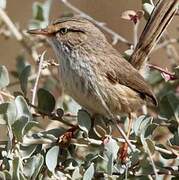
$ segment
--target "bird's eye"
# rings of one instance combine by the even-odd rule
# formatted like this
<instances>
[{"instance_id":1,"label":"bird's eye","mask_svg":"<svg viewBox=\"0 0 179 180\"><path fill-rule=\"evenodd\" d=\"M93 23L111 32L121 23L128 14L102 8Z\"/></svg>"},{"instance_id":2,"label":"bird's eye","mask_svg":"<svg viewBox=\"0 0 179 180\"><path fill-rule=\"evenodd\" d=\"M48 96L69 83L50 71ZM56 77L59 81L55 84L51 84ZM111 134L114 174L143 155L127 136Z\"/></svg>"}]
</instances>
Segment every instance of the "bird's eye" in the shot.
<instances>
[{"instance_id":1,"label":"bird's eye","mask_svg":"<svg viewBox=\"0 0 179 180\"><path fill-rule=\"evenodd\" d=\"M61 28L59 31L62 35L66 34L68 31L68 29L66 28Z\"/></svg>"}]
</instances>

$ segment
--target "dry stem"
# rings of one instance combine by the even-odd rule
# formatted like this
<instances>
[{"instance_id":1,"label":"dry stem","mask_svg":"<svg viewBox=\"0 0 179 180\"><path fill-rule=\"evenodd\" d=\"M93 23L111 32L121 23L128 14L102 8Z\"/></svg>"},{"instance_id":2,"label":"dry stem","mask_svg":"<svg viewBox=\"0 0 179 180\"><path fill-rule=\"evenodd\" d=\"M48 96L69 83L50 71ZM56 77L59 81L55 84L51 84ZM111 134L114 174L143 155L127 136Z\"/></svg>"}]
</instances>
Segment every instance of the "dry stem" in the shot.
<instances>
[{"instance_id":1,"label":"dry stem","mask_svg":"<svg viewBox=\"0 0 179 180\"><path fill-rule=\"evenodd\" d=\"M179 0L160 0L157 4L153 11L153 12L146 25L139 39L139 41L131 57L131 63L136 69L140 70L144 63L146 59L150 54L152 50L158 41L162 34L165 30L173 18L177 10Z\"/></svg>"}]
</instances>

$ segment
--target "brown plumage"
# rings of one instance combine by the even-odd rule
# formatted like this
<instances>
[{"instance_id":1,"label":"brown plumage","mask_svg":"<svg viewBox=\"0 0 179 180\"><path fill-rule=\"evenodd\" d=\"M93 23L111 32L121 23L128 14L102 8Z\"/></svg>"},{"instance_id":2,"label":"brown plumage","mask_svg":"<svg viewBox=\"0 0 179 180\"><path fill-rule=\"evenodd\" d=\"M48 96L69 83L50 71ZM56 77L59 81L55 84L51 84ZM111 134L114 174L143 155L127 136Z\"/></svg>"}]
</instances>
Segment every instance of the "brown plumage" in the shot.
<instances>
[{"instance_id":1,"label":"brown plumage","mask_svg":"<svg viewBox=\"0 0 179 180\"><path fill-rule=\"evenodd\" d=\"M37 34L42 34L48 37L59 60L61 76L64 87L67 93L71 96L83 107L93 114L100 114L108 117L109 110L114 115L118 115L121 113L129 113L138 109L146 100L150 100L153 104L157 105L157 101L150 87L143 78L132 65L123 58L117 50L116 50L109 44L104 35L98 28L87 19L79 17L75 17L71 18L63 18L55 22L44 29L30 31L30 33Z\"/></svg>"}]
</instances>

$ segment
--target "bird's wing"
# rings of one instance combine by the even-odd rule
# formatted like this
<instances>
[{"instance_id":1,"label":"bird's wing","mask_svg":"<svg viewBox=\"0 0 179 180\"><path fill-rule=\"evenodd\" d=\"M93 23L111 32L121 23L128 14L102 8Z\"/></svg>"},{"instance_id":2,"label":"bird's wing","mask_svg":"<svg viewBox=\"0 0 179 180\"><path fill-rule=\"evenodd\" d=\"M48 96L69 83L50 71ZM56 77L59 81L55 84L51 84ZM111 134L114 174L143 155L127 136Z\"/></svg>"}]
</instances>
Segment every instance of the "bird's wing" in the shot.
<instances>
[{"instance_id":1,"label":"bird's wing","mask_svg":"<svg viewBox=\"0 0 179 180\"><path fill-rule=\"evenodd\" d=\"M109 63L109 67L104 66L105 72L105 74L108 80L112 83L119 83L128 87L138 92L142 99L150 99L153 104L157 105L157 101L155 96L152 91L150 85L148 85L144 79L132 65L128 62L117 52L118 53L110 53L114 55L112 56L108 59Z\"/></svg>"}]
</instances>

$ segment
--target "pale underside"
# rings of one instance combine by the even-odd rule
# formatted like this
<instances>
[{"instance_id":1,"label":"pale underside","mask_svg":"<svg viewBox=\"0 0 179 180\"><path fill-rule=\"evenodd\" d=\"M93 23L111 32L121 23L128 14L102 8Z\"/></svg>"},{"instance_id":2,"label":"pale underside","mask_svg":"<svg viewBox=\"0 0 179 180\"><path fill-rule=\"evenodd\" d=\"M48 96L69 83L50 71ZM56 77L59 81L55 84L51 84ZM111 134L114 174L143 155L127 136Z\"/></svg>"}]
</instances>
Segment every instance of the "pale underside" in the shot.
<instances>
[{"instance_id":1,"label":"pale underside","mask_svg":"<svg viewBox=\"0 0 179 180\"><path fill-rule=\"evenodd\" d=\"M119 115L125 113L129 113L137 110L145 102L139 95L139 93L128 87L119 83L111 83L107 77L103 72L99 73L99 70L93 68L98 68L98 66L94 66L90 64L92 56L90 56L90 59L86 58L86 59L81 58L78 54L71 54L69 59L68 49L61 51L57 44L53 42L52 45L54 49L56 54L60 57L60 67L61 79L66 93L68 94L84 108L88 110L92 114L100 114L109 118L109 114L108 110L114 115ZM64 52L68 53L68 56L63 55ZM78 61L76 61L75 57L79 57ZM95 71L98 71L98 75L96 75ZM103 66L106 64L100 64ZM53 45L56 44L56 46Z\"/></svg>"}]
</instances>

